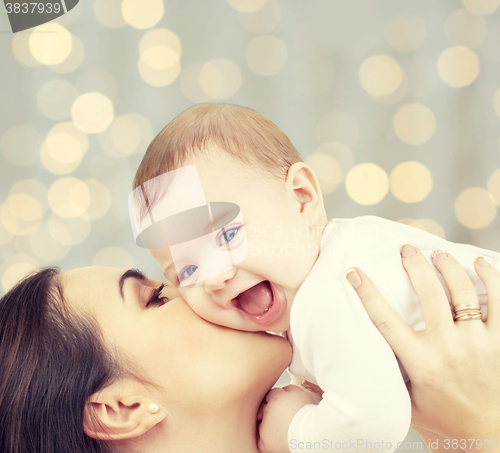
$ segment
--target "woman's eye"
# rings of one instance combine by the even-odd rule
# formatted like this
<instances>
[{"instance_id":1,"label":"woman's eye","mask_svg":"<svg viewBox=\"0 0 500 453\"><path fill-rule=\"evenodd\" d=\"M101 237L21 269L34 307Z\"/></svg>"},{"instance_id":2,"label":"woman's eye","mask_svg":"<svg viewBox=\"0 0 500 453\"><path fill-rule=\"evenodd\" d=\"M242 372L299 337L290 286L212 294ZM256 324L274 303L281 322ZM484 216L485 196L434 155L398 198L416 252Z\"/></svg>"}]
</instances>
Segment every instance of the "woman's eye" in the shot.
<instances>
[{"instance_id":1,"label":"woman's eye","mask_svg":"<svg viewBox=\"0 0 500 453\"><path fill-rule=\"evenodd\" d=\"M231 242L234 238L241 227L234 227L236 228L232 228L226 231L225 230L223 234L220 238L221 245L227 243Z\"/></svg>"},{"instance_id":2,"label":"woman's eye","mask_svg":"<svg viewBox=\"0 0 500 453\"><path fill-rule=\"evenodd\" d=\"M150 299L146 305L146 308L149 307L154 304L158 304L162 305L167 302L169 301L168 297L160 297L161 291L165 288L166 284L162 283L154 292Z\"/></svg>"},{"instance_id":3,"label":"woman's eye","mask_svg":"<svg viewBox=\"0 0 500 453\"><path fill-rule=\"evenodd\" d=\"M183 281L184 279L188 278L195 273L198 268L197 266L193 265L192 265L183 270L179 276L179 281Z\"/></svg>"}]
</instances>

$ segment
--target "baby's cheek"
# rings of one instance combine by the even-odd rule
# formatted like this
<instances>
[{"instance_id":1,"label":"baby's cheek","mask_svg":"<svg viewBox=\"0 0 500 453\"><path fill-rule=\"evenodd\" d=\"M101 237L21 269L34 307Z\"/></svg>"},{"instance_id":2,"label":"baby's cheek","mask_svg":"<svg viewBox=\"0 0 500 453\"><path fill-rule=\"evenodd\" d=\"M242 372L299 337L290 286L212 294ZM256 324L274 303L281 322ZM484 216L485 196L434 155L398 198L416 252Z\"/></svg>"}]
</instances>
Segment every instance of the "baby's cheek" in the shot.
<instances>
[{"instance_id":1,"label":"baby's cheek","mask_svg":"<svg viewBox=\"0 0 500 453\"><path fill-rule=\"evenodd\" d=\"M215 312L215 308L210 300L200 298L196 291L190 290L191 289L183 290L180 286L178 290L181 298L184 299L189 306L197 315L206 320L212 322L213 314Z\"/></svg>"},{"instance_id":2,"label":"baby's cheek","mask_svg":"<svg viewBox=\"0 0 500 453\"><path fill-rule=\"evenodd\" d=\"M162 296L167 297L170 301L181 297L178 288L175 287L172 283L168 283L165 287L162 292Z\"/></svg>"}]
</instances>

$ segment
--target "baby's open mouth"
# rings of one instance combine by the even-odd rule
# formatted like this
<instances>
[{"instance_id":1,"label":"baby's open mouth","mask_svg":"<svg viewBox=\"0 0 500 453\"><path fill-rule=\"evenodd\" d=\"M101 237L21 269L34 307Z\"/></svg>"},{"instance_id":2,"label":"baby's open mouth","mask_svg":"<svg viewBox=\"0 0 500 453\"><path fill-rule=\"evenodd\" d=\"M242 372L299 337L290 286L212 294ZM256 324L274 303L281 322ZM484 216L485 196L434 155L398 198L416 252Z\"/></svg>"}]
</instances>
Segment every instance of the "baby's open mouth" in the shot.
<instances>
[{"instance_id":1,"label":"baby's open mouth","mask_svg":"<svg viewBox=\"0 0 500 453\"><path fill-rule=\"evenodd\" d=\"M270 309L273 306L274 302L273 292L269 281L266 280L259 283L239 294L236 298L238 303L237 307L252 317L260 318L264 316Z\"/></svg>"}]
</instances>

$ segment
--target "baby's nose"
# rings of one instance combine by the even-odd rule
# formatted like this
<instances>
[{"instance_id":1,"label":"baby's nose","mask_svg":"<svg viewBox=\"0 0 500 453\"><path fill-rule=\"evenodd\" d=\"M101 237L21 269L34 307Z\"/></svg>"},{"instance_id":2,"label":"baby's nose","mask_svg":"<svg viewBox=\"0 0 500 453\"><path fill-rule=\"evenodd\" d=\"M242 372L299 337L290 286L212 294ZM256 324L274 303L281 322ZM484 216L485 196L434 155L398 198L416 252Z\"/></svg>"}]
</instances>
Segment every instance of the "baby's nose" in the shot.
<instances>
[{"instance_id":1,"label":"baby's nose","mask_svg":"<svg viewBox=\"0 0 500 453\"><path fill-rule=\"evenodd\" d=\"M230 269L211 278L205 280L204 283L205 291L210 295L224 288L229 281L234 277L236 269L234 267Z\"/></svg>"}]
</instances>

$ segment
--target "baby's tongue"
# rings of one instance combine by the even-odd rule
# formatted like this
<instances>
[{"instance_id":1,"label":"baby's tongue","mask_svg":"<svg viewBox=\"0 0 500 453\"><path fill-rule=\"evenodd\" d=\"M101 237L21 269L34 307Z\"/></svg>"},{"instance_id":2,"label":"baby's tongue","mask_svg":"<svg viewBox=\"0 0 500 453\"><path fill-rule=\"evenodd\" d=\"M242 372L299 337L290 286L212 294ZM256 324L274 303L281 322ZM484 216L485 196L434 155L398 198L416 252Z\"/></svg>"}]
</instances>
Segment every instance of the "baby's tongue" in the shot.
<instances>
[{"instance_id":1,"label":"baby's tongue","mask_svg":"<svg viewBox=\"0 0 500 453\"><path fill-rule=\"evenodd\" d=\"M268 281L264 281L245 291L238 296L238 302L247 313L254 315L262 315L272 302L272 290Z\"/></svg>"}]
</instances>

